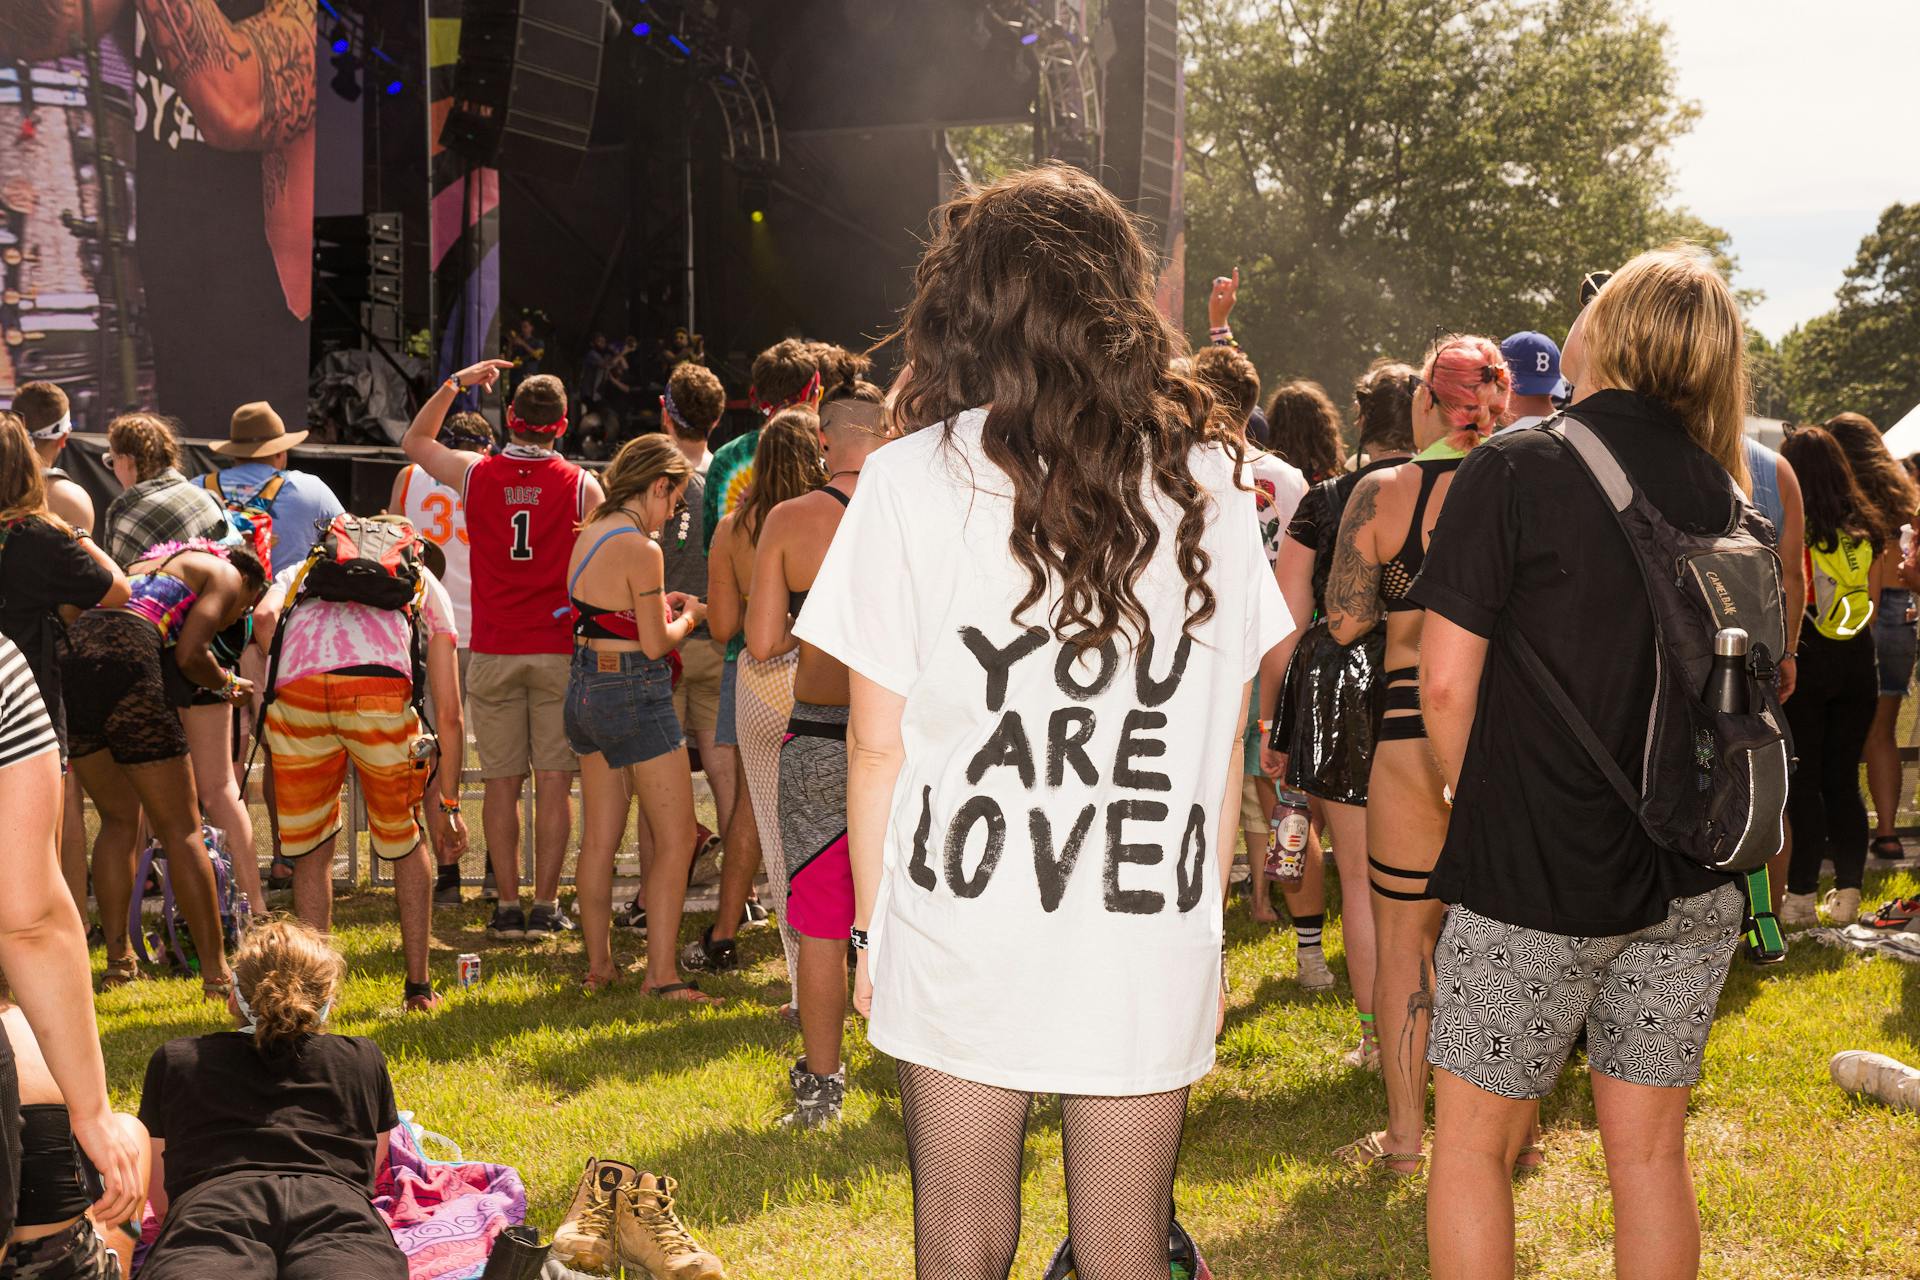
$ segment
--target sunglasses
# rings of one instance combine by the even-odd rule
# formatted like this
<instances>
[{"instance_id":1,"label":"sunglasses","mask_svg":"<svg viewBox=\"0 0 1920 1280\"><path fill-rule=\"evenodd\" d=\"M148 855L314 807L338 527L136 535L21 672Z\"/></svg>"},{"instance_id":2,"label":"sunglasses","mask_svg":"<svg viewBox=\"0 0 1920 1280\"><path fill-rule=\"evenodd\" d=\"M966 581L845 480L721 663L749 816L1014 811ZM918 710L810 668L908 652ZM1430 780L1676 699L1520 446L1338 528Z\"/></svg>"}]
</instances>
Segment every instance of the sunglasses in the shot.
<instances>
[{"instance_id":1,"label":"sunglasses","mask_svg":"<svg viewBox=\"0 0 1920 1280\"><path fill-rule=\"evenodd\" d=\"M1582 279L1579 288L1579 305L1583 309L1591 303L1601 289L1612 277L1612 271L1595 271L1587 273Z\"/></svg>"}]
</instances>

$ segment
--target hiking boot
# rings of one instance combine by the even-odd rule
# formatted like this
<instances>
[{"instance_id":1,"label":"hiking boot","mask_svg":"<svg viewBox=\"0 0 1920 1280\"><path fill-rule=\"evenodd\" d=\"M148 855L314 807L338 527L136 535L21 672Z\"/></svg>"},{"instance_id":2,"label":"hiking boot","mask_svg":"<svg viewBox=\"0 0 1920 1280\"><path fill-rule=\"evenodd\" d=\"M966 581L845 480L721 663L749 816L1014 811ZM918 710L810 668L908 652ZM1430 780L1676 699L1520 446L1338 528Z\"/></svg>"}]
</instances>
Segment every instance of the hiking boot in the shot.
<instances>
[{"instance_id":1,"label":"hiking boot","mask_svg":"<svg viewBox=\"0 0 1920 1280\"><path fill-rule=\"evenodd\" d=\"M498 901L498 894L494 872L490 866L484 873L480 896L483 901Z\"/></svg>"},{"instance_id":2,"label":"hiking boot","mask_svg":"<svg viewBox=\"0 0 1920 1280\"><path fill-rule=\"evenodd\" d=\"M749 898L744 907L741 928L748 929L768 926L771 919L769 911L757 898Z\"/></svg>"},{"instance_id":3,"label":"hiking boot","mask_svg":"<svg viewBox=\"0 0 1920 1280\"><path fill-rule=\"evenodd\" d=\"M1871 1097L1891 1107L1920 1113L1920 1072L1884 1054L1853 1050L1834 1055L1830 1062L1830 1074L1835 1084L1850 1093Z\"/></svg>"},{"instance_id":4,"label":"hiking boot","mask_svg":"<svg viewBox=\"0 0 1920 1280\"><path fill-rule=\"evenodd\" d=\"M415 983L409 980L404 983L403 1008L405 1012L433 1012L442 1006L444 1000L435 990L431 982Z\"/></svg>"},{"instance_id":5,"label":"hiking boot","mask_svg":"<svg viewBox=\"0 0 1920 1280\"><path fill-rule=\"evenodd\" d=\"M647 932L647 912L637 896L634 900L615 909L612 918L613 927L638 933L644 937Z\"/></svg>"},{"instance_id":6,"label":"hiking boot","mask_svg":"<svg viewBox=\"0 0 1920 1280\"><path fill-rule=\"evenodd\" d=\"M599 1272L611 1271L616 1261L613 1224L615 1196L622 1188L635 1182L639 1175L632 1166L613 1160L589 1158L576 1188L576 1192L563 1220L555 1232L551 1247L551 1257L570 1267Z\"/></svg>"},{"instance_id":7,"label":"hiking boot","mask_svg":"<svg viewBox=\"0 0 1920 1280\"><path fill-rule=\"evenodd\" d=\"M1852 924L1858 919L1861 894L1859 888L1828 890L1822 904L1831 925L1843 927Z\"/></svg>"},{"instance_id":8,"label":"hiking boot","mask_svg":"<svg viewBox=\"0 0 1920 1280\"><path fill-rule=\"evenodd\" d=\"M1329 990L1335 985L1335 979L1325 960L1323 950L1318 946L1299 949L1297 957L1297 981L1303 989L1311 991Z\"/></svg>"},{"instance_id":9,"label":"hiking boot","mask_svg":"<svg viewBox=\"0 0 1920 1280\"><path fill-rule=\"evenodd\" d=\"M521 908L514 906L497 905L486 929L487 937L497 940L523 940L527 937L526 918Z\"/></svg>"},{"instance_id":10,"label":"hiking boot","mask_svg":"<svg viewBox=\"0 0 1920 1280\"><path fill-rule=\"evenodd\" d=\"M549 1257L548 1247L541 1242L538 1228L524 1226L511 1226L504 1229L493 1241L480 1280L538 1280Z\"/></svg>"},{"instance_id":11,"label":"hiking boot","mask_svg":"<svg viewBox=\"0 0 1920 1280\"><path fill-rule=\"evenodd\" d=\"M1916 919L1920 919L1920 896L1886 901L1870 915L1862 917L1858 922L1870 928L1889 932L1907 929Z\"/></svg>"},{"instance_id":12,"label":"hiking boot","mask_svg":"<svg viewBox=\"0 0 1920 1280\"><path fill-rule=\"evenodd\" d=\"M1799 894L1789 892L1784 894L1777 917L1782 930L1793 930L1811 928L1819 924L1815 895L1811 893Z\"/></svg>"},{"instance_id":13,"label":"hiking boot","mask_svg":"<svg viewBox=\"0 0 1920 1280\"><path fill-rule=\"evenodd\" d=\"M845 1065L831 1075L814 1074L806 1070L806 1059L802 1056L790 1069L790 1081L794 1098L794 1109L777 1122L781 1128L816 1129L840 1120L846 1089Z\"/></svg>"},{"instance_id":14,"label":"hiking boot","mask_svg":"<svg viewBox=\"0 0 1920 1280\"><path fill-rule=\"evenodd\" d=\"M569 915L556 904L550 905L535 904L528 915L524 935L529 940L540 940L574 931L578 926Z\"/></svg>"},{"instance_id":15,"label":"hiking boot","mask_svg":"<svg viewBox=\"0 0 1920 1280\"><path fill-rule=\"evenodd\" d=\"M677 1215L675 1204L678 1184L674 1179L641 1172L635 1181L621 1188L615 1197L614 1224L618 1254L626 1268L642 1267L656 1280L727 1280L721 1261L694 1240Z\"/></svg>"},{"instance_id":16,"label":"hiking boot","mask_svg":"<svg viewBox=\"0 0 1920 1280\"><path fill-rule=\"evenodd\" d=\"M713 939L713 925L708 925L699 938L684 946L679 956L680 966L691 970L716 973L736 971L739 967L736 944L733 939Z\"/></svg>"}]
</instances>

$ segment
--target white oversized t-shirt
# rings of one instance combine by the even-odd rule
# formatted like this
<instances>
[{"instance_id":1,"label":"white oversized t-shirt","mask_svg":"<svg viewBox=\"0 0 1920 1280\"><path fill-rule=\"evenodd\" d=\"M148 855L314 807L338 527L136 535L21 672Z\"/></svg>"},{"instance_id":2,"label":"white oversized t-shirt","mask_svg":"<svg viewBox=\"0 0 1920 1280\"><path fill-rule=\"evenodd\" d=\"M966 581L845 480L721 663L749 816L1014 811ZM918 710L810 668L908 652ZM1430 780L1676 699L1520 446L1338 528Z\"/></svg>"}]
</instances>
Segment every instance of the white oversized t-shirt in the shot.
<instances>
[{"instance_id":1,"label":"white oversized t-shirt","mask_svg":"<svg viewBox=\"0 0 1920 1280\"><path fill-rule=\"evenodd\" d=\"M1264 554L1252 494L1232 485L1232 463L1217 449L1195 450L1192 471L1216 506L1203 538L1217 611L1184 640L1185 586L1175 563L1175 509L1155 497L1164 536L1136 590L1150 617L1145 643L1114 643L1082 662L1044 629L1044 603L1016 624L1010 617L1029 580L1009 551L1011 486L980 449L982 410L889 444L871 456L795 628L797 635L904 698L904 759L893 799L872 933L872 1044L892 1056L986 1085L1033 1091L1125 1096L1177 1089L1205 1075L1213 1063L1222 926L1217 844L1245 683L1292 626Z\"/></svg>"},{"instance_id":2,"label":"white oversized t-shirt","mask_svg":"<svg viewBox=\"0 0 1920 1280\"><path fill-rule=\"evenodd\" d=\"M1264 550L1270 565L1276 561L1281 537L1309 487L1303 472L1275 454L1258 450L1249 443L1243 481L1253 491Z\"/></svg>"}]
</instances>

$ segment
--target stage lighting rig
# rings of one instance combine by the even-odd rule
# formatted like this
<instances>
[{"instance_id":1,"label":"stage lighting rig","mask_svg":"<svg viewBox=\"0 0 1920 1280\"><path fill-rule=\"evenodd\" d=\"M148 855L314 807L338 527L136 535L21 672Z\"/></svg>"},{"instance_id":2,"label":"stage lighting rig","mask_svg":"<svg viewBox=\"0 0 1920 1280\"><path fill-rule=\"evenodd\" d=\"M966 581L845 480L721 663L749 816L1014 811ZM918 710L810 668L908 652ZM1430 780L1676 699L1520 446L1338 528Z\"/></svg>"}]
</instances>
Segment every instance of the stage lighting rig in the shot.
<instances>
[{"instance_id":1,"label":"stage lighting rig","mask_svg":"<svg viewBox=\"0 0 1920 1280\"><path fill-rule=\"evenodd\" d=\"M981 0L989 16L1013 32L1038 72L1034 115L1035 159L1061 159L1093 172L1101 165L1103 135L1099 81L1091 43L1081 27L1078 0Z\"/></svg>"},{"instance_id":2,"label":"stage lighting rig","mask_svg":"<svg viewBox=\"0 0 1920 1280\"><path fill-rule=\"evenodd\" d=\"M753 170L779 165L781 144L772 94L748 50L732 41L718 19L718 8L709 0L644 0L633 9L628 29L645 40L647 46L658 58L688 68L708 91L719 112L726 141L726 157L730 162Z\"/></svg>"}]
</instances>

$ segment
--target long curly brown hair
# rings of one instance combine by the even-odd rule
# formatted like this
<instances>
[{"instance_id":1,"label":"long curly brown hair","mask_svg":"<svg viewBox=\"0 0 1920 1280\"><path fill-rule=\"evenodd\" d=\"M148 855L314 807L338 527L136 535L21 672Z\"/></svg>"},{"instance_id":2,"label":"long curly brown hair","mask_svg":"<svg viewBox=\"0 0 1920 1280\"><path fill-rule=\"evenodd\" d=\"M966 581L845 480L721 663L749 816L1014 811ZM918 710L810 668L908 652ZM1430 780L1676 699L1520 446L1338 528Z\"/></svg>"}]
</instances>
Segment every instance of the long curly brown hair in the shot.
<instances>
[{"instance_id":1,"label":"long curly brown hair","mask_svg":"<svg viewBox=\"0 0 1920 1280\"><path fill-rule=\"evenodd\" d=\"M750 544L757 544L758 534L773 507L823 486L828 480L821 452L818 416L810 407L797 406L775 413L759 431L751 482L739 505L737 525Z\"/></svg>"},{"instance_id":2,"label":"long curly brown hair","mask_svg":"<svg viewBox=\"0 0 1920 1280\"><path fill-rule=\"evenodd\" d=\"M1200 545L1213 505L1188 468L1195 447L1217 441L1239 464L1245 454L1224 412L1200 383L1173 368L1185 345L1154 306L1156 261L1127 212L1115 198L1079 169L1049 164L964 192L934 212L933 238L916 271L916 291L900 330L912 372L896 408L908 431L941 424L952 447L952 419L968 409L991 405L981 437L985 457L1008 476L1013 492L1010 552L1030 581L1012 615L1017 620L1057 584L1057 602L1048 621L1057 639L1081 649L1097 648L1121 633L1144 635L1148 619L1135 587L1162 542L1144 479L1179 512L1175 535L1177 564L1186 584L1187 631L1213 615L1216 595L1207 580L1211 559Z\"/></svg>"},{"instance_id":3,"label":"long curly brown hair","mask_svg":"<svg viewBox=\"0 0 1920 1280\"><path fill-rule=\"evenodd\" d=\"M1917 497L1916 489L1902 465L1893 458L1878 427L1863 414L1845 412L1828 419L1823 425L1843 451L1858 487L1871 506L1880 541L1886 545L1897 543L1899 527L1914 520Z\"/></svg>"},{"instance_id":4,"label":"long curly brown hair","mask_svg":"<svg viewBox=\"0 0 1920 1280\"><path fill-rule=\"evenodd\" d=\"M1310 380L1294 380L1277 387L1266 409L1269 448L1316 482L1341 470L1345 454L1340 415L1322 385Z\"/></svg>"}]
</instances>

